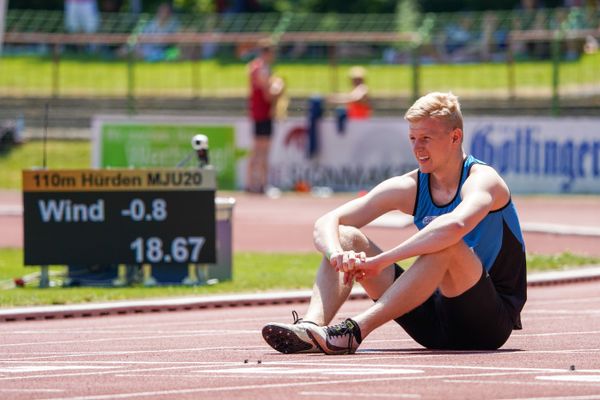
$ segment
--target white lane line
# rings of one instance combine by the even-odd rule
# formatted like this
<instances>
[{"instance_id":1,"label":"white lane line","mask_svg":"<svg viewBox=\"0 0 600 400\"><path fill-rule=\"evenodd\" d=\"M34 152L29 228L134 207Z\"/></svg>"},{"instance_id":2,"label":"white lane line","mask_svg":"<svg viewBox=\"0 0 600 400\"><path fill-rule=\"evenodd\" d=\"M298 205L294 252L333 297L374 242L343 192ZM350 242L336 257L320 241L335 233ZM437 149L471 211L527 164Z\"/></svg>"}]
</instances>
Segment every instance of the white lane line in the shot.
<instances>
[{"instance_id":1,"label":"white lane line","mask_svg":"<svg viewBox=\"0 0 600 400\"><path fill-rule=\"evenodd\" d=\"M149 331L156 332L155 327L165 327L172 328L176 326L204 326L208 324L241 323L246 323L261 322L267 323L264 316L254 318L235 318L215 320L204 320L200 321L196 320L184 322L175 321L162 323L160 322L144 323L144 327L149 328L144 331ZM2 328L11 326L5 325L0 328L0 332L10 334L10 333L21 334L56 334L83 333L88 332L92 333L101 332L106 331L101 328L93 328L85 329L45 328L44 331L30 329L12 330L3 330ZM140 324L111 324L110 331L114 331L120 333L130 333L135 331L139 331ZM274 319L284 320L290 319L289 315L284 317L275 317ZM174 329L169 329L170 334ZM178 333L181 330L177 329ZM166 316L169 314L163 314ZM133 329L131 332L129 329Z\"/></svg>"},{"instance_id":2,"label":"white lane line","mask_svg":"<svg viewBox=\"0 0 600 400\"><path fill-rule=\"evenodd\" d=\"M557 350L529 350L525 352L519 354L525 355L526 356L532 354L577 354L582 353L586 354L600 352L600 349L594 348L596 349L579 349Z\"/></svg>"},{"instance_id":3,"label":"white lane line","mask_svg":"<svg viewBox=\"0 0 600 400\"><path fill-rule=\"evenodd\" d=\"M61 393L66 391L67 390L59 389L16 389L4 388L0 388L0 393Z\"/></svg>"},{"instance_id":4,"label":"white lane line","mask_svg":"<svg viewBox=\"0 0 600 400\"><path fill-rule=\"evenodd\" d=\"M548 309L536 309L534 310L528 310L527 313L530 314L539 314L562 315L572 315L576 316L585 315L600 315L600 310L570 310Z\"/></svg>"},{"instance_id":5,"label":"white lane line","mask_svg":"<svg viewBox=\"0 0 600 400\"><path fill-rule=\"evenodd\" d=\"M269 366L259 367L247 367L211 370L210 373L229 374L237 374L241 373L245 374L286 375L328 375L343 376L354 375L358 376L377 375L388 375L417 374L424 373L424 370L410 369L389 368L385 366L380 366L377 368L366 368L362 366L357 366L350 368L339 369L323 368L301 368Z\"/></svg>"},{"instance_id":6,"label":"white lane line","mask_svg":"<svg viewBox=\"0 0 600 400\"><path fill-rule=\"evenodd\" d=\"M529 307L536 306L540 304L562 304L581 303L596 302L600 301L600 297L588 297L572 299L562 299L540 300L533 300L529 301L529 305L525 313L530 312Z\"/></svg>"},{"instance_id":7,"label":"white lane line","mask_svg":"<svg viewBox=\"0 0 600 400\"><path fill-rule=\"evenodd\" d=\"M176 335L143 336L132 337L130 336L92 339L51 341L43 341L19 343L0 344L0 347L9 347L26 346L41 345L68 344L91 343L123 341L146 341L150 339L159 339L157 340L191 337L209 336L213 337L216 335L229 335L246 334L259 335L261 330L244 330L232 331L226 330L222 331L218 330L206 331L203 333L196 334Z\"/></svg>"},{"instance_id":8,"label":"white lane line","mask_svg":"<svg viewBox=\"0 0 600 400\"><path fill-rule=\"evenodd\" d=\"M68 353L50 356L41 356L21 357L17 359L10 359L14 361L21 361L46 360L56 358L75 357L98 356L120 356L138 354L155 354L159 353L163 354L167 353L196 352L200 352L204 351L213 352L217 349L221 350L252 351L252 349L265 349L264 345L260 346L246 346L242 347L238 346L222 347L204 347L192 348L170 349L143 350L127 351L104 351L90 352Z\"/></svg>"},{"instance_id":9,"label":"white lane line","mask_svg":"<svg viewBox=\"0 0 600 400\"><path fill-rule=\"evenodd\" d=\"M120 367L102 366L78 365L47 365L28 365L14 366L4 367L0 366L0 372L4 373L15 374L21 373L42 372L54 371L69 370L83 370L87 369L91 370L98 369L112 369Z\"/></svg>"},{"instance_id":10,"label":"white lane line","mask_svg":"<svg viewBox=\"0 0 600 400\"><path fill-rule=\"evenodd\" d=\"M567 375L555 375L541 376L537 376L536 379L541 380L557 381L566 382L577 382L596 383L600 383L600 375L590 375L572 374Z\"/></svg>"},{"instance_id":11,"label":"white lane line","mask_svg":"<svg viewBox=\"0 0 600 400\"><path fill-rule=\"evenodd\" d=\"M531 373L560 373L564 372L566 368L542 368L520 367L481 366L453 364L443 365L421 364L385 364L385 368L401 368L440 369L462 370L485 371L499 371ZM353 367L358 364L343 362L308 362L302 361L298 362L290 361L269 361L267 365L281 365L288 366L292 364L297 365L313 367L325 366L338 367ZM383 364L366 364L365 361L369 360L380 360L397 359L397 357L381 357L375 358L361 357L355 361L360 362L361 367L381 368ZM600 373L600 369L589 369L584 372L596 373ZM581 372L584 370L578 370Z\"/></svg>"},{"instance_id":12,"label":"white lane line","mask_svg":"<svg viewBox=\"0 0 600 400\"><path fill-rule=\"evenodd\" d=\"M242 361L169 361L141 361L119 360L112 361L100 360L88 360L66 361L60 360L62 361L40 361L39 363L28 361L28 364L58 365L73 364L79 365L82 364L97 364L116 365L120 366L125 365L180 365L204 367L238 365L242 363ZM26 362L14 360L0 360L1 363L23 364Z\"/></svg>"},{"instance_id":13,"label":"white lane line","mask_svg":"<svg viewBox=\"0 0 600 400\"><path fill-rule=\"evenodd\" d=\"M333 398L338 397L346 397L350 398L357 397L364 397L371 398L375 397L386 398L411 398L409 399L421 398L420 394L411 394L397 393L393 394L383 393L374 393L372 392L366 393L334 391L303 391L298 393L301 395L308 396L331 397Z\"/></svg>"},{"instance_id":14,"label":"white lane line","mask_svg":"<svg viewBox=\"0 0 600 400\"><path fill-rule=\"evenodd\" d=\"M567 396L563 395L559 396L543 397L530 397L522 398L502 399L505 400L596 400L600 399L600 394L594 394L596 395Z\"/></svg>"},{"instance_id":15,"label":"white lane line","mask_svg":"<svg viewBox=\"0 0 600 400\"><path fill-rule=\"evenodd\" d=\"M561 336L578 335L576 336L587 335L596 335L600 334L600 329L595 331L575 331L563 332L541 333L526 334L518 333L513 333L510 337L542 337Z\"/></svg>"},{"instance_id":16,"label":"white lane line","mask_svg":"<svg viewBox=\"0 0 600 400\"><path fill-rule=\"evenodd\" d=\"M509 385L536 386L542 386L547 387L548 385L552 385L562 387L575 387L580 388L584 386L599 386L593 383L586 385L582 385L582 382L575 383L561 382L554 382L548 381L544 382L528 381L502 380L493 380L459 379L447 379L443 382L450 383L460 383L479 384L483 385L492 384L499 384L504 386Z\"/></svg>"},{"instance_id":17,"label":"white lane line","mask_svg":"<svg viewBox=\"0 0 600 400\"><path fill-rule=\"evenodd\" d=\"M343 368L388 368L411 369L415 367L421 368L442 369L491 370L506 370L510 371L517 370L525 372L533 371L531 372L550 373L563 372L568 369L568 365L563 368L522 368L500 367L490 367L455 365L435 365L425 364L416 366L412 364L401 365L393 364L364 364L365 357L361 357L356 363L330 363L317 361L312 363L299 361L287 361L283 362L273 361L267 361L262 365L279 365L288 366L292 365L319 368L325 366ZM240 361L151 361L117 360L113 361L107 360L75 360L71 361L67 360L42 361L36 362L28 361L28 365L70 365L74 364L79 365L113 365L117 366L134 365L149 365L156 366L163 365L195 367L199 368L232 367L239 366L245 364L242 360L248 360L250 364L255 364L259 358L255 357L244 356L244 358L240 357ZM600 374L600 369L577 369L577 372L582 373ZM561 354L569 351L529 351L526 353L544 354L548 353L552 354L556 353ZM600 349L579 349L571 353L589 353L593 351L600 351ZM23 364L23 361L13 360L0 360L1 363L10 364Z\"/></svg>"},{"instance_id":18,"label":"white lane line","mask_svg":"<svg viewBox=\"0 0 600 400\"><path fill-rule=\"evenodd\" d=\"M159 330L139 329L135 331L112 329L108 330L82 329L72 329L74 330L58 331L47 331L43 332L37 331L26 332L22 331L6 332L2 332L3 337L4 336L9 334L20 335L32 334L40 336L45 333L50 336L59 335L79 335L83 334L104 335L129 335L133 334L140 335L152 333L153 334L165 334L172 335L174 330L175 329L163 330ZM254 329L222 330L208 330L204 329L192 330L176 330L178 334L193 335L200 335L204 336L209 335L215 335L222 332L233 334L239 333L242 334L260 334L260 330L255 328Z\"/></svg>"},{"instance_id":19,"label":"white lane line","mask_svg":"<svg viewBox=\"0 0 600 400\"><path fill-rule=\"evenodd\" d=\"M74 373L52 374L17 376L9 376L1 377L0 381L22 381L31 379L36 380L40 378L58 378L82 376L94 376L116 374L121 373L138 372L142 373L147 371L152 372L167 370L172 370L196 368L198 366L179 366L171 367L149 368L128 369L130 368L126 366L121 369L113 368L109 371L100 371L86 372Z\"/></svg>"},{"instance_id":20,"label":"white lane line","mask_svg":"<svg viewBox=\"0 0 600 400\"><path fill-rule=\"evenodd\" d=\"M258 384L254 385L224 386L217 387L151 391L131 393L114 393L103 395L79 396L60 398L49 398L45 400L90 400L123 399L141 397L170 396L216 392L223 392L251 390L261 390L285 387L285 388L314 386L344 384L356 384L366 382L372 383L375 382L396 381L409 380L434 380L467 377L496 376L516 375L529 373L502 372L500 373L459 374L423 376L416 376L412 375L408 376L380 377L371 377L363 379L349 379L329 380L317 382L313 382L304 380L300 382L291 382L272 384Z\"/></svg>"},{"instance_id":21,"label":"white lane line","mask_svg":"<svg viewBox=\"0 0 600 400\"><path fill-rule=\"evenodd\" d=\"M115 374L114 377L147 379L154 378L173 378L177 380L185 378L197 381L200 378L205 378L207 377L206 373L192 373L182 374L178 373L176 374ZM240 374L235 376L235 380L245 379L249 379L254 382L257 378L256 374ZM221 375L215 374L211 374L210 379L222 379L231 380L232 376L231 374L225 374ZM316 380L327 381L331 380L331 376L312 376L311 379ZM284 378L299 381L307 378L305 376L291 377L287 376Z\"/></svg>"}]
</instances>

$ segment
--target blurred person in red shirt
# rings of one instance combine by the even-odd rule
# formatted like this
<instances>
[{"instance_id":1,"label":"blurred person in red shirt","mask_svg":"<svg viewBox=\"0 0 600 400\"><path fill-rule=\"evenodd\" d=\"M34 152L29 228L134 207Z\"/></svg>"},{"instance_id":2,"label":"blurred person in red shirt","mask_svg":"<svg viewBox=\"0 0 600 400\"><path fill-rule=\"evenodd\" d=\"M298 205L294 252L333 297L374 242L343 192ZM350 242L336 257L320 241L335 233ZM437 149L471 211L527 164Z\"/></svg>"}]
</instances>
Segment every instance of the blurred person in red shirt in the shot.
<instances>
[{"instance_id":1,"label":"blurred person in red shirt","mask_svg":"<svg viewBox=\"0 0 600 400\"><path fill-rule=\"evenodd\" d=\"M276 55L276 49L272 42L264 40L259 43L257 56L248 65L250 92L248 105L250 117L253 123L254 142L250 156L247 171L246 190L255 193L263 193L268 183L268 162L271 139L273 131L273 122L274 106L279 95L283 92L284 86L283 80L272 75L271 67Z\"/></svg>"}]
</instances>

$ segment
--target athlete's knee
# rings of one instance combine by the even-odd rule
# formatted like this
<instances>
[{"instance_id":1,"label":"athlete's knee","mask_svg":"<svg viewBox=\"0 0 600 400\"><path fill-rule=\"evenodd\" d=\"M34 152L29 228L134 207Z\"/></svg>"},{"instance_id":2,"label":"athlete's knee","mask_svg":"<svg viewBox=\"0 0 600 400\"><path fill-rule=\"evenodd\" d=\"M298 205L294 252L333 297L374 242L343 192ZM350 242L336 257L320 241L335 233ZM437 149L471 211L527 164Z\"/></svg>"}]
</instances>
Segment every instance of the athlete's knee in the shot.
<instances>
[{"instance_id":1,"label":"athlete's knee","mask_svg":"<svg viewBox=\"0 0 600 400\"><path fill-rule=\"evenodd\" d=\"M343 250L353 250L357 252L366 251L369 247L369 241L367 237L357 228L352 226L340 225L339 228L339 239Z\"/></svg>"},{"instance_id":2,"label":"athlete's knee","mask_svg":"<svg viewBox=\"0 0 600 400\"><path fill-rule=\"evenodd\" d=\"M429 260L438 264L456 264L452 261L459 261L467 255L472 252L466 244L462 240L457 243L435 252L423 255L420 257L426 260Z\"/></svg>"}]
</instances>

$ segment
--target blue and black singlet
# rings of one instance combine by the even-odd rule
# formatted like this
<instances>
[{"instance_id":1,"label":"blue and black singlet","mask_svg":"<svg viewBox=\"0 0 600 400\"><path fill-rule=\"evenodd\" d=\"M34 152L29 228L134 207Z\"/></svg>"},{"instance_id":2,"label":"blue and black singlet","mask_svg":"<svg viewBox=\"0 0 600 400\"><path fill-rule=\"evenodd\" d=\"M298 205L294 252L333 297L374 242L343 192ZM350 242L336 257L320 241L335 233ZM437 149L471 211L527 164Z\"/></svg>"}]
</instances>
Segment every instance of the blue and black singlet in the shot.
<instances>
[{"instance_id":1,"label":"blue and black singlet","mask_svg":"<svg viewBox=\"0 0 600 400\"><path fill-rule=\"evenodd\" d=\"M511 198L504 207L490 212L480 223L463 238L465 242L479 257L485 270L491 279L498 293L505 301L510 310L516 329L520 328L520 312L526 300L526 273L525 246L516 210ZM450 212L456 208L461 201L460 193L463 185L469 175L472 164L486 164L470 155L464 159L462 168L460 182L454 197L448 204L442 205L435 204L431 196L429 174L418 172L418 178L417 195L413 214L415 226L420 230L437 217Z\"/></svg>"}]
</instances>

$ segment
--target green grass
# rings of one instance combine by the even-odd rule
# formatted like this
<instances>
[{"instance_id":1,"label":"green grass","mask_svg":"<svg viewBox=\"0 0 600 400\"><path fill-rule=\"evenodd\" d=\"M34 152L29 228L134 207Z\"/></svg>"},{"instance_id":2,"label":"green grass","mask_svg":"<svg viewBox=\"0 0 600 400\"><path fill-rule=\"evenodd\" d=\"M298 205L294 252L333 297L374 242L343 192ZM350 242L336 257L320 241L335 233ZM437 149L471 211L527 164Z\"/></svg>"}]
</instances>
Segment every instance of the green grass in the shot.
<instances>
[{"instance_id":1,"label":"green grass","mask_svg":"<svg viewBox=\"0 0 600 400\"><path fill-rule=\"evenodd\" d=\"M12 148L10 151L0 154L0 189L21 189L21 170L36 167L40 167L43 162L43 141L32 141ZM90 168L91 146L91 142L85 141L47 141L47 167L52 168L71 169Z\"/></svg>"},{"instance_id":2,"label":"green grass","mask_svg":"<svg viewBox=\"0 0 600 400\"><path fill-rule=\"evenodd\" d=\"M215 60L148 63L138 62L133 68L133 80L129 80L130 75L126 60L113 61L66 58L61 60L57 72L58 79L55 83L52 58L29 56L7 56L0 59L0 95L50 96L55 93L60 96L127 96L130 81L135 96L151 96L156 95L181 97L204 96L244 96L247 92L246 65L242 62L222 62ZM452 90L457 93L486 95L499 94L508 95L509 71L506 63L479 63L475 64L439 64L423 65L421 69L421 93L433 90ZM340 62L335 70L325 62L293 62L279 61L275 67L275 73L286 78L290 96L305 96L317 93L325 94L348 88L347 70L351 63ZM368 64L368 83L374 96L387 96L410 95L412 86L412 71L410 65L396 65ZM552 70L552 61L522 61L514 64L514 84L518 95L535 93L546 95L551 94ZM571 90L600 84L600 77L596 72L600 66L600 53L582 56L579 60L560 63L560 86Z\"/></svg>"},{"instance_id":3,"label":"green grass","mask_svg":"<svg viewBox=\"0 0 600 400\"><path fill-rule=\"evenodd\" d=\"M311 288L320 259L319 254L278 254L238 253L234 255L232 280L209 286L188 287L184 286L145 287L139 286L116 288L78 287L53 287L45 289L36 288L36 282L21 288L0 290L0 307L57 304L69 304L130 299L153 298L176 296L191 296L224 293L253 293L274 290L290 290ZM7 283L14 278L37 272L39 268L22 266L22 249L0 249L0 282ZM55 272L65 272L66 268L55 266L50 269ZM59 282L61 278L53 278Z\"/></svg>"},{"instance_id":4,"label":"green grass","mask_svg":"<svg viewBox=\"0 0 600 400\"><path fill-rule=\"evenodd\" d=\"M24 288L5 289L0 291L0 307L8 307L55 304L71 304L131 299L156 298L179 296L192 296L231 293L252 293L281 290L309 289L312 285L320 259L317 253L285 254L243 253L235 253L233 263L233 281L222 282L215 285L191 287L182 286L144 287L139 286L118 288L74 287L67 288L57 287L42 289L36 287L35 281ZM584 257L568 253L553 256L528 255L528 272L535 272L600 263L600 258ZM10 282L14 278L37 272L39 268L22 266L22 249L0 249L0 282ZM65 267L56 267L51 268L55 272L65 272ZM400 263L404 267L409 267L410 261ZM55 278L59 284L61 278Z\"/></svg>"}]
</instances>

